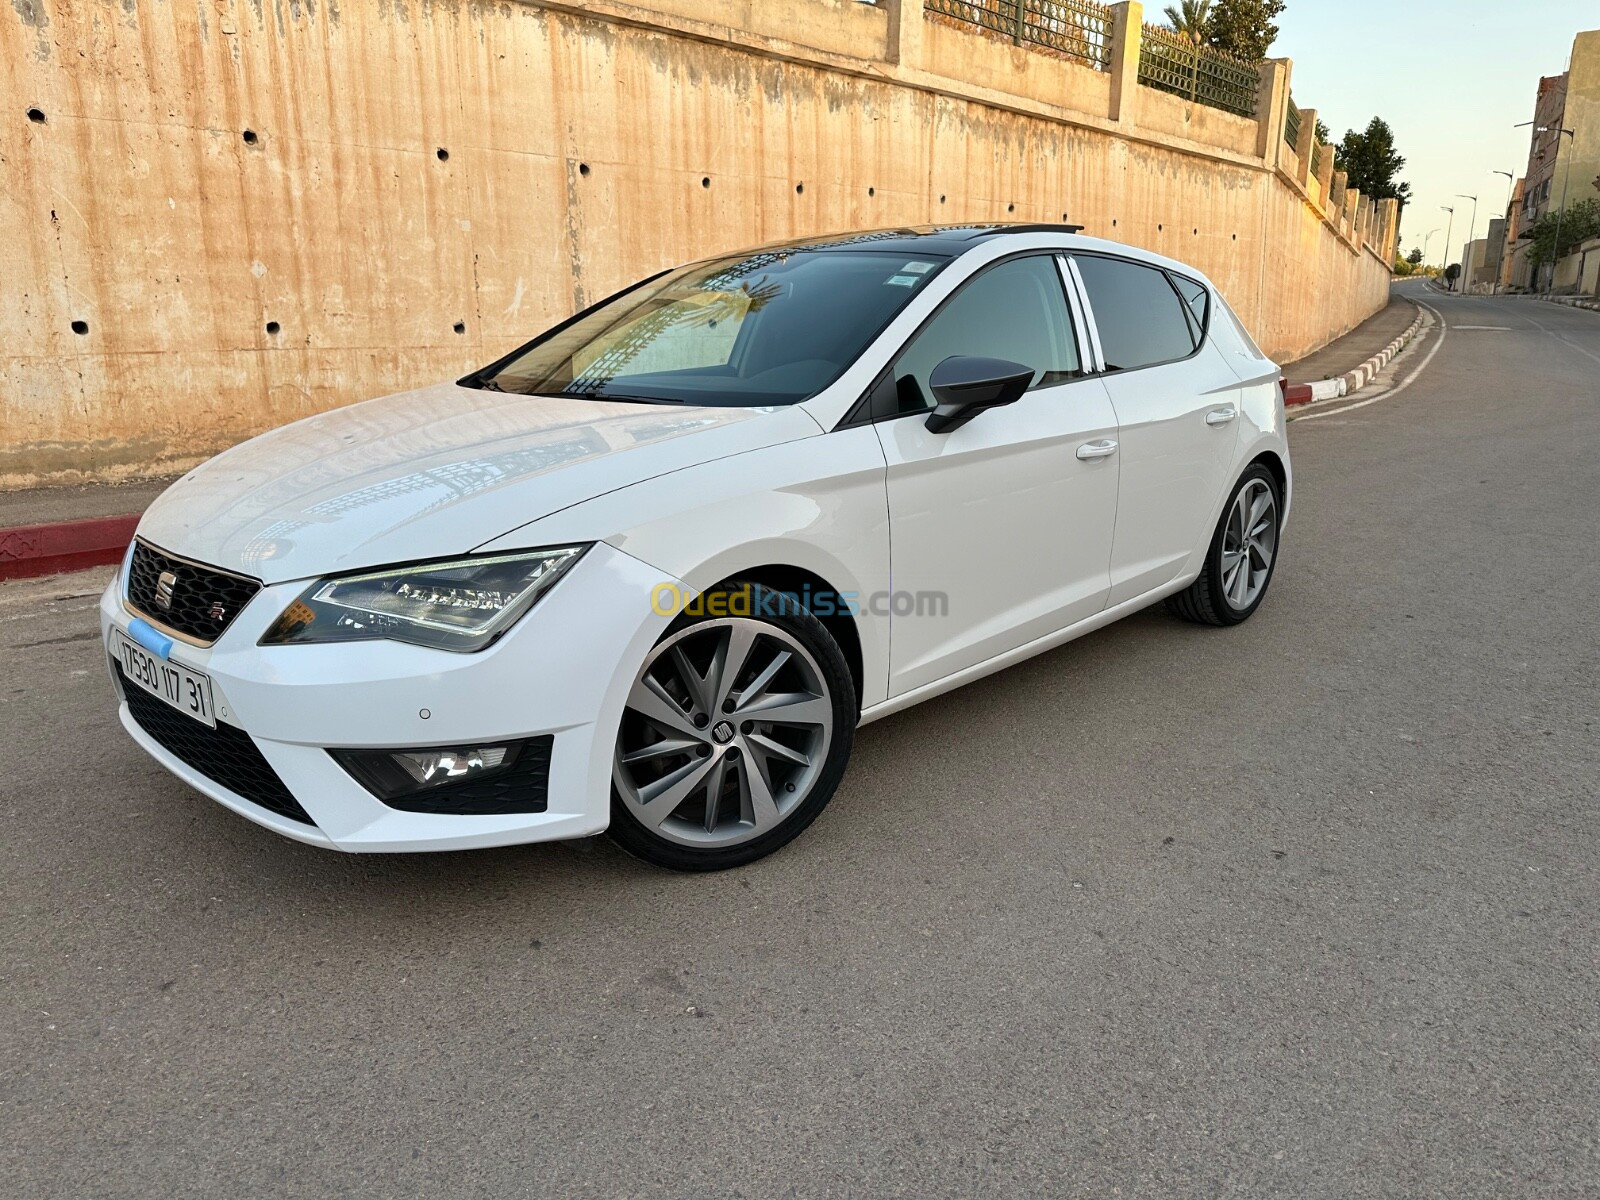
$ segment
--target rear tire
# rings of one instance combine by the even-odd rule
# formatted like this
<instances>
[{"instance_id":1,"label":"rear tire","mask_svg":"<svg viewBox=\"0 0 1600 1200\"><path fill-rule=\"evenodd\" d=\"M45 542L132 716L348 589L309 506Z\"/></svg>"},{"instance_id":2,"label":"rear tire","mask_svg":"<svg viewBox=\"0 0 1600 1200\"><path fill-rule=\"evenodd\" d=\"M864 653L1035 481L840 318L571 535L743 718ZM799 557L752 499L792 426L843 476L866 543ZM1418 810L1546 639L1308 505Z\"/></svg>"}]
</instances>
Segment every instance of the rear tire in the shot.
<instances>
[{"instance_id":1,"label":"rear tire","mask_svg":"<svg viewBox=\"0 0 1600 1200\"><path fill-rule=\"evenodd\" d=\"M637 674L618 732L614 754L610 837L627 852L651 864L680 871L712 871L740 866L774 852L802 832L831 800L849 758L858 714L854 682L843 652L828 631L793 595L737 580L705 594L695 616L681 614L653 648Z\"/></svg>"},{"instance_id":2,"label":"rear tire","mask_svg":"<svg viewBox=\"0 0 1600 1200\"><path fill-rule=\"evenodd\" d=\"M1188 588L1167 600L1170 610L1187 621L1216 626L1233 626L1249 618L1264 599L1277 562L1281 516L1281 493L1275 476L1259 462L1247 469L1235 486L1214 531L1200 575Z\"/></svg>"}]
</instances>

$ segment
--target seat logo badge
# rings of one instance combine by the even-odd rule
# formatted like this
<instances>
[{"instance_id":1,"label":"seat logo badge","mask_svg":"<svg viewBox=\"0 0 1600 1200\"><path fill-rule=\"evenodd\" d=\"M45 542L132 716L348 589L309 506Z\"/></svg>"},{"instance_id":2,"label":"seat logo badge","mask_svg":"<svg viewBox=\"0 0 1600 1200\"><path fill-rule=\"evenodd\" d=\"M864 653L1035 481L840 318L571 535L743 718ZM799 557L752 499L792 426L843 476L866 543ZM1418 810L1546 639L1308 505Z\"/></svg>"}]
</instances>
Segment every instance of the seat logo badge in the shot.
<instances>
[{"instance_id":1,"label":"seat logo badge","mask_svg":"<svg viewBox=\"0 0 1600 1200\"><path fill-rule=\"evenodd\" d=\"M158 578L155 591L155 604L164 611L170 611L172 604L176 578L175 572L163 571Z\"/></svg>"},{"instance_id":2,"label":"seat logo badge","mask_svg":"<svg viewBox=\"0 0 1600 1200\"><path fill-rule=\"evenodd\" d=\"M731 740L735 733L734 725L725 720L717 723L711 730L713 739L719 744L725 744Z\"/></svg>"}]
</instances>

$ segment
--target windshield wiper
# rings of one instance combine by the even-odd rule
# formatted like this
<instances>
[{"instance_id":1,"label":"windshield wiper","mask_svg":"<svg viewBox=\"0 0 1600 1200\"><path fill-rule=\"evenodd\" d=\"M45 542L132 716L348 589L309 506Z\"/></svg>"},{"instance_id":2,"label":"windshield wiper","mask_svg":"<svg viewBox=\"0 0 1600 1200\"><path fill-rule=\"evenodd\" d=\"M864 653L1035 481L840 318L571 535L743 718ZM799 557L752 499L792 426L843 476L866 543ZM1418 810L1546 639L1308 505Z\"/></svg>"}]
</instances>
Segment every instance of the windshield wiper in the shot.
<instances>
[{"instance_id":1,"label":"windshield wiper","mask_svg":"<svg viewBox=\"0 0 1600 1200\"><path fill-rule=\"evenodd\" d=\"M686 401L668 398L616 393L591 393L574 398L612 401L624 403L640 403L670 405L684 405Z\"/></svg>"},{"instance_id":2,"label":"windshield wiper","mask_svg":"<svg viewBox=\"0 0 1600 1200\"><path fill-rule=\"evenodd\" d=\"M476 376L473 380L472 386L488 391L526 396L532 398L549 398L616 401L622 403L641 403L671 405L686 405L688 401L660 397L615 393L558 391L546 392L509 388L500 383L497 377Z\"/></svg>"}]
</instances>

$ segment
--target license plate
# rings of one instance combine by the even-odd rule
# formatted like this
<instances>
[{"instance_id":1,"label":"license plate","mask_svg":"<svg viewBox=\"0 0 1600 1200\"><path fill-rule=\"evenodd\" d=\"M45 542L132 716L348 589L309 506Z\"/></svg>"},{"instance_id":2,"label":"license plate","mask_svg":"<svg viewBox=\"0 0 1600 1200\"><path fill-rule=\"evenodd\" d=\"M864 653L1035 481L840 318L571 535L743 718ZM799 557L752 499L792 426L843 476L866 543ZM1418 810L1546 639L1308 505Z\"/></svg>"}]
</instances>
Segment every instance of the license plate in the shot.
<instances>
[{"instance_id":1,"label":"license plate","mask_svg":"<svg viewBox=\"0 0 1600 1200\"><path fill-rule=\"evenodd\" d=\"M127 681L211 728L216 728L211 682L205 674L155 656L129 639L119 630L113 630L114 648Z\"/></svg>"}]
</instances>

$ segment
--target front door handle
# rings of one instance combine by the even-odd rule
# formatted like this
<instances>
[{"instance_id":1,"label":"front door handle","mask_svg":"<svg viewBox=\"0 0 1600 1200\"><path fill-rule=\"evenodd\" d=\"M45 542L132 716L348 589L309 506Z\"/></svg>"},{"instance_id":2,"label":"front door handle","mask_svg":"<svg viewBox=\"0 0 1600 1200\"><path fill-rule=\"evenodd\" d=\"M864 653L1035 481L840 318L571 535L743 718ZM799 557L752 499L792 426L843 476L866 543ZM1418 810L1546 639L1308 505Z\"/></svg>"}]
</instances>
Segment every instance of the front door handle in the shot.
<instances>
[{"instance_id":1,"label":"front door handle","mask_svg":"<svg viewBox=\"0 0 1600 1200\"><path fill-rule=\"evenodd\" d=\"M1205 420L1208 425L1215 426L1224 425L1234 420L1238 414L1235 407L1230 406L1224 408L1214 409L1206 414Z\"/></svg>"},{"instance_id":2,"label":"front door handle","mask_svg":"<svg viewBox=\"0 0 1600 1200\"><path fill-rule=\"evenodd\" d=\"M1118 442L1108 439L1102 439L1097 441L1086 443L1079 446L1076 452L1077 458L1085 461L1103 458L1115 453L1118 447Z\"/></svg>"}]
</instances>

